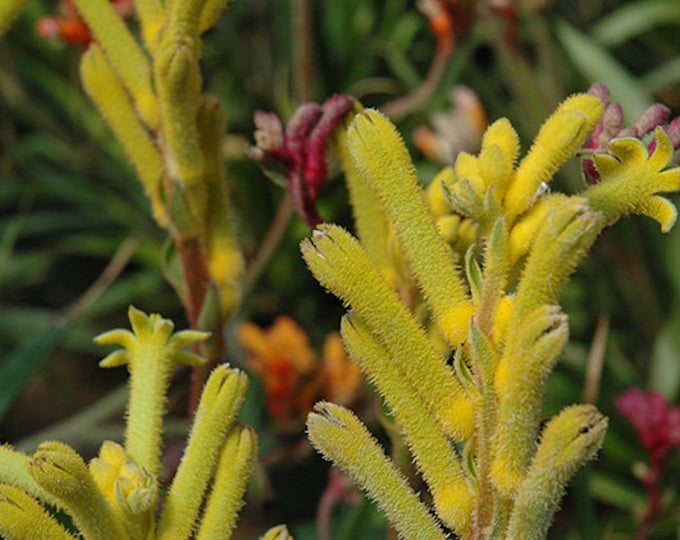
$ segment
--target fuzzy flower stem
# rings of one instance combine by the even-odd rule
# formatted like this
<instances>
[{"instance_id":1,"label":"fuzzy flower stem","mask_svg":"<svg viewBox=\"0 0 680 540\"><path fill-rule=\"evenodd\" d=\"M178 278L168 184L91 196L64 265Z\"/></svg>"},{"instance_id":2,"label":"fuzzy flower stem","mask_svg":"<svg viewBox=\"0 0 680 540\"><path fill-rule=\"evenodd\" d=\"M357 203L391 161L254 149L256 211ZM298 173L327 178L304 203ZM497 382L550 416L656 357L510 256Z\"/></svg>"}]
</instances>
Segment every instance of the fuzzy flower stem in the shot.
<instances>
[{"instance_id":1,"label":"fuzzy flower stem","mask_svg":"<svg viewBox=\"0 0 680 540\"><path fill-rule=\"evenodd\" d=\"M461 384L443 358L428 340L423 330L385 281L383 276L354 237L339 227L324 224L315 230L312 240L305 240L302 244L303 257L314 274L320 282L354 309L371 331L388 350L399 369L436 415L447 434L460 441L466 440L471 435L473 416L472 403Z\"/></svg>"},{"instance_id":2,"label":"fuzzy flower stem","mask_svg":"<svg viewBox=\"0 0 680 540\"><path fill-rule=\"evenodd\" d=\"M351 156L347 143L347 129L338 129L335 144L345 175L345 179L349 193L357 234L362 245L378 268L385 271L390 267L388 247L389 229L389 220L381 209L379 200L369 184L364 178Z\"/></svg>"},{"instance_id":3,"label":"fuzzy flower stem","mask_svg":"<svg viewBox=\"0 0 680 540\"><path fill-rule=\"evenodd\" d=\"M150 200L154 218L161 227L167 227L167 218L165 214L165 205L162 199L162 189L161 180L163 172L163 163L155 143L138 118L127 92L99 46L94 42L83 55L81 61L81 79L85 90L124 147L136 170L140 180Z\"/></svg>"},{"instance_id":4,"label":"fuzzy flower stem","mask_svg":"<svg viewBox=\"0 0 680 540\"><path fill-rule=\"evenodd\" d=\"M454 529L459 536L464 537L468 529L473 505L473 499L464 478L462 469L454 450L426 405L403 377L389 357L389 353L374 340L363 322L357 317L350 314L344 317L341 324L341 333L349 353L357 362L365 374L374 384L383 397L395 420L400 426L418 468L429 486L438 515L446 525Z\"/></svg>"}]
</instances>

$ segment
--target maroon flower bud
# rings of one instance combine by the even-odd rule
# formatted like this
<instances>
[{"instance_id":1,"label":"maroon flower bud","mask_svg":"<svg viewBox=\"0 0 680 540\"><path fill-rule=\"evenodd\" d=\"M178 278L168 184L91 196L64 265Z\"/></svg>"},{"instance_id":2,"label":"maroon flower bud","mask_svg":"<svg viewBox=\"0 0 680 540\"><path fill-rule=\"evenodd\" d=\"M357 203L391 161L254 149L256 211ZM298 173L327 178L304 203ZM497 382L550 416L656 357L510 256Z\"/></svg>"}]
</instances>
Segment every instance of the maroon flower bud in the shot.
<instances>
[{"instance_id":1,"label":"maroon flower bud","mask_svg":"<svg viewBox=\"0 0 680 540\"><path fill-rule=\"evenodd\" d=\"M285 186L290 194L295 208L311 229L322 221L316 208L316 202L320 189L327 179L327 170L325 154L325 145L330 135L354 105L353 99L345 95L335 95L326 100L322 106L315 103L305 103L299 107L288 122L284 131L282 122L275 114L257 111L255 115L255 135L256 147L249 152L253 158L260 162L266 174L276 182Z\"/></svg>"}]
</instances>

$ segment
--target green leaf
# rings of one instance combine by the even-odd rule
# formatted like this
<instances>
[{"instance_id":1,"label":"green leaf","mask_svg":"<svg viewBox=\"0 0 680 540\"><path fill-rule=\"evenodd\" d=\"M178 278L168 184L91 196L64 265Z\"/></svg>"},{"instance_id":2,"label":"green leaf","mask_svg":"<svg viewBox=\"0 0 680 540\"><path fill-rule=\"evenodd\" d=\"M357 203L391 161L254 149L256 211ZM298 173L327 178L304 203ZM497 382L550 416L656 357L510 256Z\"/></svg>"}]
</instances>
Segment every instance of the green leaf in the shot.
<instances>
[{"instance_id":1,"label":"green leaf","mask_svg":"<svg viewBox=\"0 0 680 540\"><path fill-rule=\"evenodd\" d=\"M591 35L598 41L604 45L610 46L623 43L638 35L664 24L680 24L680 3L676 0L645 0L626 5L615 10L609 15L600 19L591 31Z\"/></svg>"},{"instance_id":2,"label":"green leaf","mask_svg":"<svg viewBox=\"0 0 680 540\"><path fill-rule=\"evenodd\" d=\"M652 102L651 96L646 92L632 75L604 48L596 41L576 29L565 21L558 21L556 28L557 37L571 60L577 69L588 81L593 82L601 81L606 83L612 94L612 98L620 103L624 111L626 119L631 122L638 118Z\"/></svg>"},{"instance_id":3,"label":"green leaf","mask_svg":"<svg viewBox=\"0 0 680 540\"><path fill-rule=\"evenodd\" d=\"M640 86L649 92L653 92L680 84L680 58L675 58L648 72L640 78Z\"/></svg>"},{"instance_id":4,"label":"green leaf","mask_svg":"<svg viewBox=\"0 0 680 540\"><path fill-rule=\"evenodd\" d=\"M2 419L31 377L45 362L63 335L64 327L53 326L48 328L41 334L27 344L16 351L0 365L0 419Z\"/></svg>"},{"instance_id":5,"label":"green leaf","mask_svg":"<svg viewBox=\"0 0 680 540\"><path fill-rule=\"evenodd\" d=\"M590 490L594 498L609 505L630 511L637 507L642 507L645 503L645 499L643 495L634 491L629 484L625 484L616 478L608 475L604 473L594 472L590 479Z\"/></svg>"},{"instance_id":6,"label":"green leaf","mask_svg":"<svg viewBox=\"0 0 680 540\"><path fill-rule=\"evenodd\" d=\"M676 310L674 314L666 320L658 335L654 344L651 358L649 378L649 389L658 391L671 403L676 401L680 388L680 310Z\"/></svg>"}]
</instances>

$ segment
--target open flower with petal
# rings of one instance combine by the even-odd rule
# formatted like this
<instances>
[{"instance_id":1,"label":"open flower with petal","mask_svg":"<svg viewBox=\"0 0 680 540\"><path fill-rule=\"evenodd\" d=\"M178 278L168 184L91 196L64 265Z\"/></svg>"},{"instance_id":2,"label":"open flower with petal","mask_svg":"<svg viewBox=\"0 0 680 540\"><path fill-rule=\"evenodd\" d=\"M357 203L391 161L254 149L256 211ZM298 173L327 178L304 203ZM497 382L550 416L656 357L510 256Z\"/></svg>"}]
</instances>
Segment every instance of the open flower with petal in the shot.
<instances>
[{"instance_id":1,"label":"open flower with petal","mask_svg":"<svg viewBox=\"0 0 680 540\"><path fill-rule=\"evenodd\" d=\"M642 141L634 138L617 139L611 142L608 148L611 154L595 154L594 163L601 178L600 182L586 190L583 194L588 200L590 205L603 213L608 224L612 224L622 217L631 214L642 214L656 220L660 224L662 232L668 232L675 222L677 215L677 211L673 203L658 194L671 192L680 190L680 168L676 167L664 170L668 165L673 153L673 145L661 127L657 127L655 131L656 145L651 155Z\"/></svg>"}]
</instances>

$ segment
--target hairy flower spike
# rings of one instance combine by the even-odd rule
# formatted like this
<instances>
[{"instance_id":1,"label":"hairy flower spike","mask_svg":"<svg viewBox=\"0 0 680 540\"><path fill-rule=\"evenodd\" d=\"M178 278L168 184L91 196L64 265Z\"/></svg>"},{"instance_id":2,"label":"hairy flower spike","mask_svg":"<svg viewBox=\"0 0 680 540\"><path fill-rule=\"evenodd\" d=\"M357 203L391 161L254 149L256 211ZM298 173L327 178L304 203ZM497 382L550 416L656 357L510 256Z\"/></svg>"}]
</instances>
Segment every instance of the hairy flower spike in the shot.
<instances>
[{"instance_id":1,"label":"hairy flower spike","mask_svg":"<svg viewBox=\"0 0 680 540\"><path fill-rule=\"evenodd\" d=\"M148 128L153 129L158 128L159 116L158 103L152 85L150 64L143 50L137 43L123 21L116 13L109 0L73 0L76 6L125 87L132 97L140 117Z\"/></svg>"},{"instance_id":2,"label":"hairy flower spike","mask_svg":"<svg viewBox=\"0 0 680 540\"><path fill-rule=\"evenodd\" d=\"M95 342L99 344L119 344L125 348L113 352L100 362L101 367L115 367L126 364L130 373L130 396L128 404L128 418L125 447L131 458L153 476L157 476L160 469L162 418L165 411L165 398L172 368L176 365L198 365L204 363L204 359L194 353L182 349L187 346L207 338L208 333L190 330L182 331L172 334L174 326L172 322L155 314L149 316L131 306L128 313L133 332L120 329L109 331L96 337Z\"/></svg>"},{"instance_id":3,"label":"hairy flower spike","mask_svg":"<svg viewBox=\"0 0 680 540\"><path fill-rule=\"evenodd\" d=\"M498 490L506 497L512 497L524 476L535 449L534 445L539 427L544 384L552 370L568 338L567 318L557 307L545 305L538 308L523 320L519 335L506 346L496 372L494 384L498 398L497 424L493 439L493 449L492 478Z\"/></svg>"},{"instance_id":4,"label":"hairy flower spike","mask_svg":"<svg viewBox=\"0 0 680 540\"><path fill-rule=\"evenodd\" d=\"M252 429L236 424L231 429L222 448L216 470L214 484L201 520L201 525L196 537L197 540L211 540L221 538L229 538L236 523L237 513L242 503L241 501L257 457L257 438L255 433Z\"/></svg>"},{"instance_id":5,"label":"hairy flower spike","mask_svg":"<svg viewBox=\"0 0 680 540\"><path fill-rule=\"evenodd\" d=\"M506 196L505 205L509 221L512 222L534 204L536 194L541 184L549 182L557 170L574 154L597 124L603 111L603 104L598 98L585 94L577 94L565 100L559 107L546 121L541 128L527 156L520 162Z\"/></svg>"},{"instance_id":6,"label":"hairy flower spike","mask_svg":"<svg viewBox=\"0 0 680 540\"><path fill-rule=\"evenodd\" d=\"M545 538L554 513L557 509L566 485L581 466L594 457L603 442L608 420L591 405L575 405L565 409L545 427L535 456L527 474L519 488L508 527L507 538L538 540Z\"/></svg>"},{"instance_id":7,"label":"hairy flower spike","mask_svg":"<svg viewBox=\"0 0 680 540\"><path fill-rule=\"evenodd\" d=\"M157 147L147 130L141 123L134 109L128 93L108 61L99 45L93 43L82 57L80 69L82 82L85 90L124 147L136 170L140 180L150 200L154 218L158 224L165 228L168 224L162 193L161 177L163 172L163 164Z\"/></svg>"},{"instance_id":8,"label":"hairy flower spike","mask_svg":"<svg viewBox=\"0 0 680 540\"><path fill-rule=\"evenodd\" d=\"M388 261L397 284L385 280L386 273L343 228L321 225L302 245L303 256L316 278L351 309L340 325L347 350L384 399L393 438L402 436L431 495L433 510L441 522L463 538L544 538L565 486L578 467L593 456L603 439L607 421L591 406L569 407L550 422L539 440L544 385L568 339L568 320L556 304L562 288L604 227L629 212L653 215L667 231L675 217L675 208L655 193L680 190L680 179L676 169L659 173L669 161L674 143L658 128L650 158L645 147L630 138L612 142L609 156L596 151L592 155L603 181L575 196L549 192L548 184L559 167L576 152L597 125L605 105L609 122L619 112L596 87L593 95L579 94L567 99L543 125L528 155L515 167L520 147L516 132L505 118L488 127L478 156L460 152L453 167L442 170L424 193L420 188L410 158L395 128L375 110L357 114L337 144L346 145L354 167L345 169L362 177L369 196L376 197L399 244ZM422 538L421 530L409 535L400 529L396 503L386 504L382 495L393 473L381 470L384 457L369 435L350 413L322 402L308 420L309 437L320 452L346 470L381 504L401 536ZM666 117L665 108L651 108L634 127L641 134ZM600 123L587 144L606 138L614 128ZM467 240L464 275L456 265L463 242ZM412 277L420 293L410 288ZM680 133L680 121L671 128Z\"/></svg>"},{"instance_id":9,"label":"hairy flower spike","mask_svg":"<svg viewBox=\"0 0 680 540\"><path fill-rule=\"evenodd\" d=\"M358 484L362 486L384 511L400 536L404 538L418 538L424 540L443 540L445 535L418 497L408 485L405 479L387 458L378 443L352 412L340 406L325 402L320 402L315 407L315 412L309 414L307 425L309 437L313 444L327 459L331 460L350 475Z\"/></svg>"},{"instance_id":10,"label":"hairy flower spike","mask_svg":"<svg viewBox=\"0 0 680 540\"><path fill-rule=\"evenodd\" d=\"M200 146L203 153L206 173L204 187L207 198L205 221L207 261L209 273L219 292L220 313L223 320L228 320L237 308L241 298L240 281L244 272L245 262L235 233L234 218L229 200L228 185L222 158L222 141L226 126L225 112L219 101L213 96L203 95L198 110L197 122Z\"/></svg>"},{"instance_id":11,"label":"hairy flower spike","mask_svg":"<svg viewBox=\"0 0 680 540\"><path fill-rule=\"evenodd\" d=\"M157 536L158 540L182 539L187 538L193 529L209 482L217 465L221 448L245 397L249 381L242 372L230 368L226 365L219 365L211 374L203 390L185 453L169 490L159 522Z\"/></svg>"},{"instance_id":12,"label":"hairy flower spike","mask_svg":"<svg viewBox=\"0 0 680 540\"><path fill-rule=\"evenodd\" d=\"M464 341L472 311L471 304L451 250L439 235L418 183L413 165L402 139L388 119L378 112L369 110L357 115L348 129L347 142L351 154L367 182L376 193L384 210L389 216L398 238L401 250L443 334L452 346L458 346Z\"/></svg>"}]
</instances>

